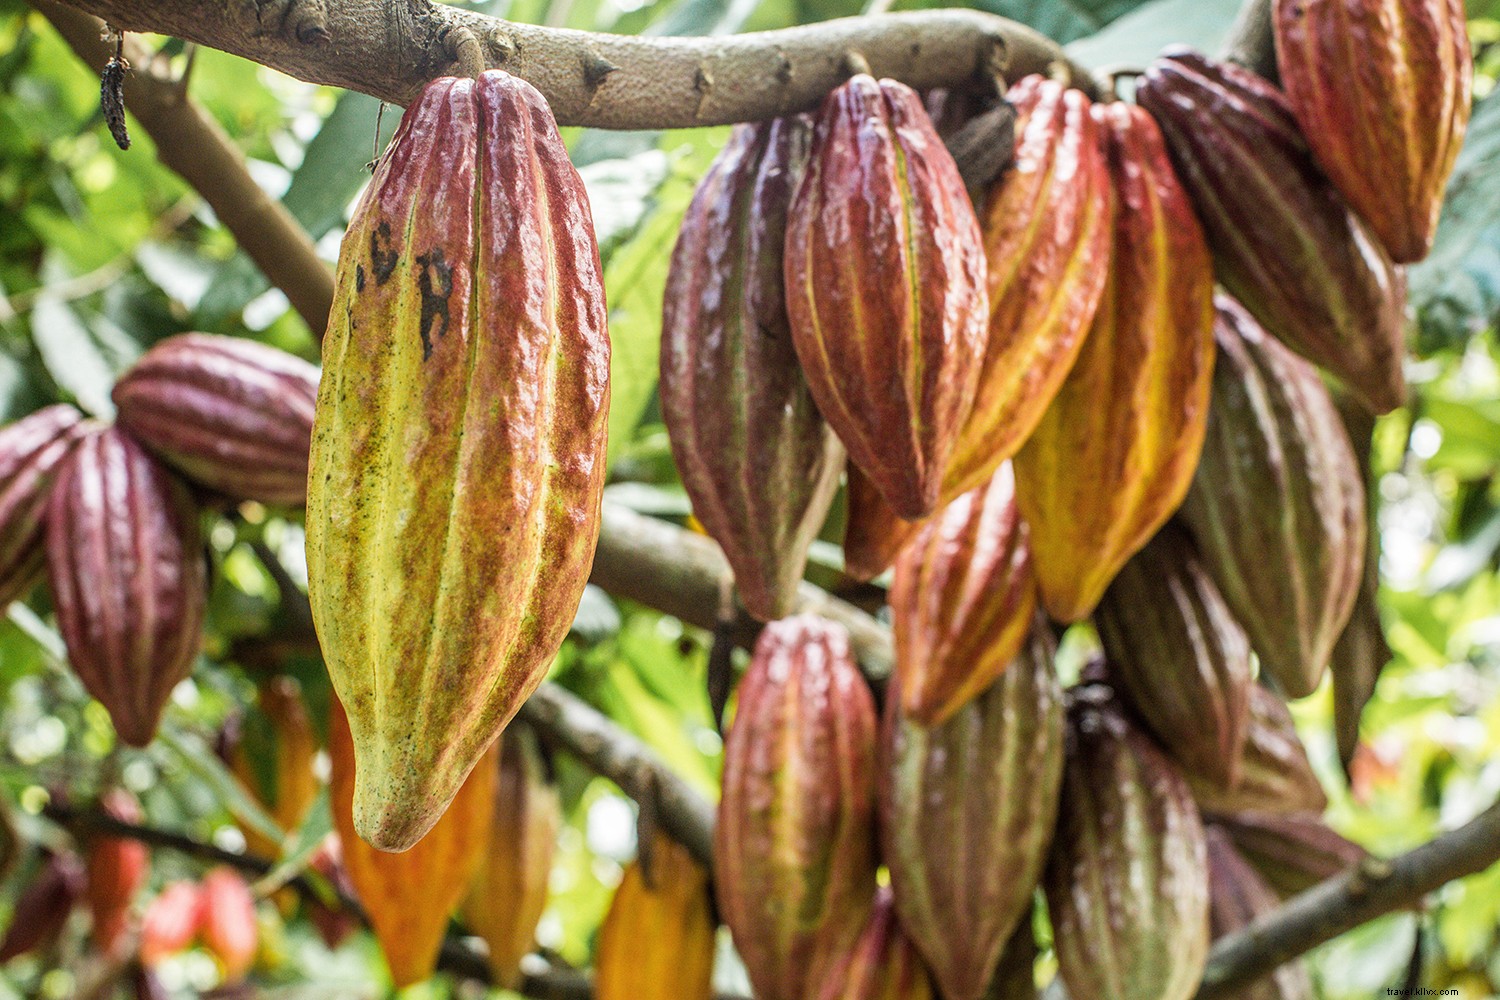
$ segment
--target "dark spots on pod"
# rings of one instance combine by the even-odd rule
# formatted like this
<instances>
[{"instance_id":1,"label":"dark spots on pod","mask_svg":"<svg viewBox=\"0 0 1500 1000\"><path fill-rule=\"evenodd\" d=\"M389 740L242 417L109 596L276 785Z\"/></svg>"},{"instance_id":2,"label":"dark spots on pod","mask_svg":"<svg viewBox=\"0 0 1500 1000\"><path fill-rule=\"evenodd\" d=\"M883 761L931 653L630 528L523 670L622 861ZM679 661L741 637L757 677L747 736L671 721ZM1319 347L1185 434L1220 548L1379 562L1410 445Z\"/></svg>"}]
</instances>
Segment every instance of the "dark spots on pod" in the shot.
<instances>
[{"instance_id":1,"label":"dark spots on pod","mask_svg":"<svg viewBox=\"0 0 1500 1000\"><path fill-rule=\"evenodd\" d=\"M446 334L449 323L449 298L452 292L452 268L446 261L441 247L434 247L429 253L418 256L416 260L419 267L418 284L421 295L421 332L424 361L430 359L434 341Z\"/></svg>"},{"instance_id":2,"label":"dark spots on pod","mask_svg":"<svg viewBox=\"0 0 1500 1000\"><path fill-rule=\"evenodd\" d=\"M363 292L365 285L365 272L362 264L357 264L355 277L356 293Z\"/></svg>"},{"instance_id":3,"label":"dark spots on pod","mask_svg":"<svg viewBox=\"0 0 1500 1000\"><path fill-rule=\"evenodd\" d=\"M399 260L399 255L392 245L391 230L389 221L382 221L370 235L370 258L377 285L383 285L391 276Z\"/></svg>"}]
</instances>

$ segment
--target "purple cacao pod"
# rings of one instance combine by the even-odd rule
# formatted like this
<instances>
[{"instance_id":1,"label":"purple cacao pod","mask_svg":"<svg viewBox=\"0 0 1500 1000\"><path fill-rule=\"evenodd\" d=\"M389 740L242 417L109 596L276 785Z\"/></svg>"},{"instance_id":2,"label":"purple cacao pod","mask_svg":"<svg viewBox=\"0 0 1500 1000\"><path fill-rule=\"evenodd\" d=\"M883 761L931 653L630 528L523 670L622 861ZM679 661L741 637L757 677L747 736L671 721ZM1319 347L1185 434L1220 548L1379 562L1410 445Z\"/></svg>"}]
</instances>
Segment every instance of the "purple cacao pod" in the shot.
<instances>
[{"instance_id":1,"label":"purple cacao pod","mask_svg":"<svg viewBox=\"0 0 1500 1000\"><path fill-rule=\"evenodd\" d=\"M1213 816L1211 821L1228 833L1239 853L1253 865L1270 886L1283 896L1294 895L1357 865L1368 856L1364 848L1337 833L1318 816L1310 813L1281 814L1247 811Z\"/></svg>"},{"instance_id":2,"label":"purple cacao pod","mask_svg":"<svg viewBox=\"0 0 1500 1000\"><path fill-rule=\"evenodd\" d=\"M1244 930L1255 920L1277 908L1280 900L1247 860L1238 851L1227 833L1211 824L1205 828L1210 886L1210 934L1215 940L1228 934ZM1280 965L1274 972L1251 983L1231 994L1234 1000L1312 1000L1313 992L1306 969L1299 960Z\"/></svg>"},{"instance_id":3,"label":"purple cacao pod","mask_svg":"<svg viewBox=\"0 0 1500 1000\"><path fill-rule=\"evenodd\" d=\"M1194 797L1203 811L1217 815L1256 811L1284 814L1305 813L1319 814L1327 807L1327 798L1314 772L1287 706L1276 694L1259 684L1252 684L1249 693L1248 729L1241 760L1239 780L1231 788L1189 772L1187 776Z\"/></svg>"},{"instance_id":4,"label":"purple cacao pod","mask_svg":"<svg viewBox=\"0 0 1500 1000\"><path fill-rule=\"evenodd\" d=\"M56 404L43 408L0 430L0 608L25 594L45 564L44 525L48 500L61 464L81 437L97 428L69 404Z\"/></svg>"},{"instance_id":5,"label":"purple cacao pod","mask_svg":"<svg viewBox=\"0 0 1500 1000\"><path fill-rule=\"evenodd\" d=\"M37 949L50 947L57 939L74 908L80 901L85 890L86 877L83 866L72 853L60 852L47 855L35 876L16 899L9 926L0 942L0 964Z\"/></svg>"}]
</instances>

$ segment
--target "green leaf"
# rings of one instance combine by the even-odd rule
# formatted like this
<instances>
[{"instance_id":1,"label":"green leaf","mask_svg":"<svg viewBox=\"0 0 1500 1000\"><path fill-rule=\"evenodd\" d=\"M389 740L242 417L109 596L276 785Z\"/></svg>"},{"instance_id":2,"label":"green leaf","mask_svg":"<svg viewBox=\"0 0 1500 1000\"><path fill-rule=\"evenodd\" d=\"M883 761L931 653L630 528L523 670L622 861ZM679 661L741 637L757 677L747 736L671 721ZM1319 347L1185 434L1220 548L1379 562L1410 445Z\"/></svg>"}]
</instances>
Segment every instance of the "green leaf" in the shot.
<instances>
[{"instance_id":1,"label":"green leaf","mask_svg":"<svg viewBox=\"0 0 1500 1000\"><path fill-rule=\"evenodd\" d=\"M58 385L73 396L81 408L100 418L112 418L115 411L110 396L116 375L126 366L119 358L106 351L102 342L70 304L45 295L37 301L31 315L33 341L49 374Z\"/></svg>"},{"instance_id":2,"label":"green leaf","mask_svg":"<svg viewBox=\"0 0 1500 1000\"><path fill-rule=\"evenodd\" d=\"M256 893L263 896L276 891L306 870L311 859L333 829L333 819L327 785L321 787L297 831L284 846L280 862L254 885Z\"/></svg>"},{"instance_id":3,"label":"green leaf","mask_svg":"<svg viewBox=\"0 0 1500 1000\"><path fill-rule=\"evenodd\" d=\"M209 787L215 797L237 820L275 843L281 843L287 834L279 825L247 791L235 776L231 774L216 754L194 735L175 732L164 726L158 733L152 747L159 747L177 765L194 774Z\"/></svg>"},{"instance_id":4,"label":"green leaf","mask_svg":"<svg viewBox=\"0 0 1500 1000\"><path fill-rule=\"evenodd\" d=\"M1211 53L1215 52L1231 25L1239 6L1238 0L1152 0L1113 22L1105 29L1067 47L1068 54L1085 65L1096 68L1114 65L1145 66L1165 47L1172 44L1185 44Z\"/></svg>"}]
</instances>

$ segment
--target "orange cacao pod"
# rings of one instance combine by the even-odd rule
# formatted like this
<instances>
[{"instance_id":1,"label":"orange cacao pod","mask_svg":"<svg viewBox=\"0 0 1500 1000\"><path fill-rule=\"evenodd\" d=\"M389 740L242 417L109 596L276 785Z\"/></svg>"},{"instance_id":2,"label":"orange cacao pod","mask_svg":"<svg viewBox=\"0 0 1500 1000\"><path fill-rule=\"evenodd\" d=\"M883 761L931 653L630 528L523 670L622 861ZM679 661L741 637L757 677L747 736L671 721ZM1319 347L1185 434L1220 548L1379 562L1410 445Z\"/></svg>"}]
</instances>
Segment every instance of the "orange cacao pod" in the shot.
<instances>
[{"instance_id":1,"label":"orange cacao pod","mask_svg":"<svg viewBox=\"0 0 1500 1000\"><path fill-rule=\"evenodd\" d=\"M1339 834L1313 813L1291 813L1281 814L1247 811L1213 816L1211 821L1228 833L1239 853L1256 868L1262 878L1281 896L1294 895L1357 865L1367 857L1367 852L1359 845Z\"/></svg>"},{"instance_id":2,"label":"orange cacao pod","mask_svg":"<svg viewBox=\"0 0 1500 1000\"><path fill-rule=\"evenodd\" d=\"M971 407L986 340L985 262L979 227L956 165L938 137L916 93L901 83L858 74L828 95L820 112L807 169L788 214L785 265L788 310L796 351L819 409L846 445L850 459L867 474L897 514L914 519L934 509L958 431Z\"/></svg>"},{"instance_id":3,"label":"orange cacao pod","mask_svg":"<svg viewBox=\"0 0 1500 1000\"><path fill-rule=\"evenodd\" d=\"M302 699L297 680L281 674L263 681L258 687L258 705L247 714L240 738L230 752L230 769L258 801L265 806L279 827L291 834L299 828L321 787L314 767L320 743ZM249 852L273 859L281 855L281 847L252 828L244 829Z\"/></svg>"},{"instance_id":4,"label":"orange cacao pod","mask_svg":"<svg viewBox=\"0 0 1500 1000\"><path fill-rule=\"evenodd\" d=\"M32 951L49 948L56 942L74 908L85 891L86 877L84 869L75 856L67 852L47 853L36 874L21 892L12 908L10 922L0 943L0 964Z\"/></svg>"},{"instance_id":5,"label":"orange cacao pod","mask_svg":"<svg viewBox=\"0 0 1500 1000\"><path fill-rule=\"evenodd\" d=\"M149 875L150 857L146 845L134 839L101 835L90 839L86 861L87 883L85 893L92 917L94 938L103 954L112 954L126 928L131 904ZM123 822L139 824L144 817L136 798L123 788L111 788L99 798L99 808L104 814Z\"/></svg>"},{"instance_id":6,"label":"orange cacao pod","mask_svg":"<svg viewBox=\"0 0 1500 1000\"><path fill-rule=\"evenodd\" d=\"M1179 185L1156 125L1140 107L1117 102L1095 106L1114 194L1113 251L1100 304L1075 364L1015 461L1018 501L1031 527L1035 571L1042 600L1053 619L1072 623L1090 615L1118 570L1179 506L1191 482L1204 438L1213 369L1213 276L1209 253L1187 194Z\"/></svg>"},{"instance_id":7,"label":"orange cacao pod","mask_svg":"<svg viewBox=\"0 0 1500 1000\"><path fill-rule=\"evenodd\" d=\"M926 520L907 520L899 517L865 474L850 462L846 471L846 520L843 538L845 573L856 581L867 582L879 576L889 568L902 548Z\"/></svg>"},{"instance_id":8,"label":"orange cacao pod","mask_svg":"<svg viewBox=\"0 0 1500 1000\"><path fill-rule=\"evenodd\" d=\"M1204 812L1219 815L1251 811L1287 814L1303 812L1319 814L1327 807L1327 798L1314 772L1287 706L1278 696L1259 684L1252 684L1250 690L1247 736L1241 760L1239 780L1230 788L1192 773L1187 776L1194 797Z\"/></svg>"},{"instance_id":9,"label":"orange cacao pod","mask_svg":"<svg viewBox=\"0 0 1500 1000\"><path fill-rule=\"evenodd\" d=\"M1279 903L1275 894L1245 858L1241 856L1226 833L1210 824L1205 829L1210 886L1210 935L1215 939L1243 930L1260 917L1276 909ZM1278 967L1275 971L1232 994L1235 1000L1311 1000L1314 995L1305 967L1300 961L1293 961Z\"/></svg>"},{"instance_id":10,"label":"orange cacao pod","mask_svg":"<svg viewBox=\"0 0 1500 1000\"><path fill-rule=\"evenodd\" d=\"M816 1000L932 1000L933 992L928 969L898 920L891 889L883 886L878 888L867 925L849 952L833 960L816 992Z\"/></svg>"},{"instance_id":11,"label":"orange cacao pod","mask_svg":"<svg viewBox=\"0 0 1500 1000\"><path fill-rule=\"evenodd\" d=\"M43 408L0 430L0 605L6 606L26 593L46 562L44 544L45 516L51 491L62 464L80 438L97 427L71 405L57 404Z\"/></svg>"},{"instance_id":12,"label":"orange cacao pod","mask_svg":"<svg viewBox=\"0 0 1500 1000\"><path fill-rule=\"evenodd\" d=\"M595 996L600 1000L711 1000L716 931L707 873L684 848L664 835L656 837L651 847L649 873L639 859L627 866L599 932L595 961Z\"/></svg>"},{"instance_id":13,"label":"orange cacao pod","mask_svg":"<svg viewBox=\"0 0 1500 1000\"><path fill-rule=\"evenodd\" d=\"M1361 215L1396 262L1408 263L1423 259L1430 250L1447 182L1466 131L1470 113L1473 68L1463 0L1276 0L1273 7L1274 34L1281 84L1309 145L1321 166L1354 210Z\"/></svg>"},{"instance_id":14,"label":"orange cacao pod","mask_svg":"<svg viewBox=\"0 0 1500 1000\"><path fill-rule=\"evenodd\" d=\"M237 982L247 974L252 966L258 949L259 935L254 899L244 878L233 869L221 865L207 872L200 885L201 901L200 930L203 946L217 957L223 969L223 980L227 983Z\"/></svg>"},{"instance_id":15,"label":"orange cacao pod","mask_svg":"<svg viewBox=\"0 0 1500 1000\"><path fill-rule=\"evenodd\" d=\"M140 953L143 964L149 967L189 947L197 937L201 924L203 909L203 897L199 884L187 881L175 881L167 885L147 906L143 916Z\"/></svg>"}]
</instances>

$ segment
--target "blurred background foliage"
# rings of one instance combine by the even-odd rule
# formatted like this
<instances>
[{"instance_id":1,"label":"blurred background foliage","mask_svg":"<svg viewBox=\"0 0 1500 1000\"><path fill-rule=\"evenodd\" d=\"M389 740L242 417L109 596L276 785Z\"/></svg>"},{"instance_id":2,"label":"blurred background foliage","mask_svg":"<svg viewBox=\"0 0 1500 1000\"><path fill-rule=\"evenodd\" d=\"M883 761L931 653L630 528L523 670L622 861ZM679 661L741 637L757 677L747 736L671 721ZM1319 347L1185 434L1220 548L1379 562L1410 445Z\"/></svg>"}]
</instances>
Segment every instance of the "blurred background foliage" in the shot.
<instances>
[{"instance_id":1,"label":"blurred background foliage","mask_svg":"<svg viewBox=\"0 0 1500 1000\"><path fill-rule=\"evenodd\" d=\"M1380 421L1376 457L1383 543L1381 606L1395 656L1364 719L1363 746L1347 779L1336 761L1327 688L1296 706L1297 717L1331 794L1334 825L1378 853L1400 851L1466 819L1500 794L1500 161L1500 0L1470 0L1478 104L1431 259L1412 271L1412 406ZM11 420L58 399L107 418L112 379L154 341L188 329L248 336L316 360L316 341L191 189L156 161L150 139L137 128L130 152L116 150L101 123L97 79L23 1L0 0L0 419ZM138 792L152 821L236 849L259 811L210 751L225 720L254 702L259 665L243 652L285 620L276 577L257 554L271 553L298 577L303 534L294 515L247 505L212 526L214 572L209 641L194 678L177 689L160 740L144 752L116 746L107 717L64 670L42 590L0 622L0 782L28 839L55 838L35 815L50 789L83 801L112 781ZM615 352L611 498L660 516L687 517L654 401L661 294L667 260L686 201L727 130L619 133L569 129L568 140L591 191L606 272ZM333 261L349 206L369 176L365 166L400 117L369 97L305 85L231 56L200 49L192 60L191 93L235 139L262 188L282 200ZM722 747L704 695L709 635L590 589L553 676L654 746L670 766L714 796ZM540 942L563 961L585 966L612 889L634 851L633 804L562 755L558 761L567 817ZM1235 14L1235 0L978 0L975 6L1034 25L1093 66L1140 65L1169 41L1214 48ZM704 34L770 28L859 13L860 0L487 0L470 6L518 21L649 34ZM1423 919L1427 987L1457 987L1466 998L1500 994L1500 867L1442 890ZM287 985L286 996L382 995L383 964L368 934L330 954L307 925L262 904L261 983ZM1374 923L1314 953L1313 967L1322 996L1366 998L1403 979L1417 918L1405 913ZM0 973L0 997L70 995L70 975L17 962ZM163 967L165 981L180 996L213 986L218 971L206 954L191 953ZM328 700L327 681L315 659L302 656L279 665L298 677L316 716ZM157 851L152 882L198 874L202 865ZM29 857L0 890L0 920L37 861ZM437 979L412 996L476 995L477 987ZM827 545L815 573L825 585L838 584L836 549ZM180 70L189 64L181 42L153 40ZM720 962L721 986L744 988L733 961ZM897 8L941 5L927 0L897 0Z\"/></svg>"}]
</instances>

